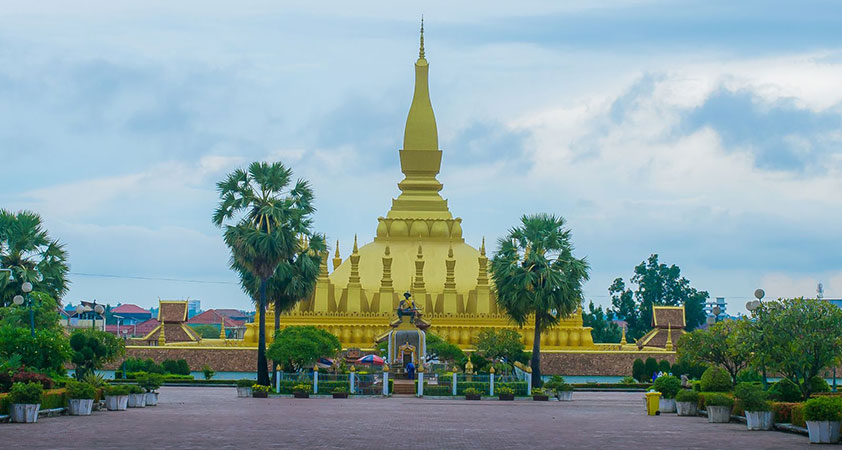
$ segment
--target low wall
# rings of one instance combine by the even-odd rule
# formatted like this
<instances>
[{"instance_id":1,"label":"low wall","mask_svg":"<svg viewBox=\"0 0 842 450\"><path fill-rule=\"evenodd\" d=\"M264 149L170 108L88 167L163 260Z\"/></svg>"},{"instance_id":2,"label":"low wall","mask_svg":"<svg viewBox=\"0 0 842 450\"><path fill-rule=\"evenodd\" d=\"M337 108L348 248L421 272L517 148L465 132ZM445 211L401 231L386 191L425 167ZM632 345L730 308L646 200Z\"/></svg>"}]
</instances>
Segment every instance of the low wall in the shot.
<instances>
[{"instance_id":1,"label":"low wall","mask_svg":"<svg viewBox=\"0 0 842 450\"><path fill-rule=\"evenodd\" d=\"M675 352L638 352L616 351L584 351L582 352L551 352L541 354L541 367L542 375L552 375L631 376L633 361L639 358L644 361L651 356L658 361L666 360L673 364L675 360Z\"/></svg>"},{"instance_id":2,"label":"low wall","mask_svg":"<svg viewBox=\"0 0 842 450\"><path fill-rule=\"evenodd\" d=\"M199 371L206 365L216 371L235 372L252 372L256 370L257 348L203 347L172 347L142 346L126 346L126 357L146 359L150 358L159 364L167 359L185 359L192 371ZM113 370L119 367L123 360L115 362L112 366L106 368Z\"/></svg>"}]
</instances>

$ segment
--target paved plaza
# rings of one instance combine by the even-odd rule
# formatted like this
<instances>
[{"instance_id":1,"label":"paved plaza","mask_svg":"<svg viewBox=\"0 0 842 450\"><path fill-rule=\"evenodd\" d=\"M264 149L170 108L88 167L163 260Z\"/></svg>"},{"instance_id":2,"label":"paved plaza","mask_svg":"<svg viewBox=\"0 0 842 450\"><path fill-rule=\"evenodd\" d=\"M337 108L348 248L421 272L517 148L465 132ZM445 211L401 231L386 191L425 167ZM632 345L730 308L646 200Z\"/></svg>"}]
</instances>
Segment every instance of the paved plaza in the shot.
<instances>
[{"instance_id":1,"label":"paved plaza","mask_svg":"<svg viewBox=\"0 0 842 450\"><path fill-rule=\"evenodd\" d=\"M674 414L652 417L644 415L642 393L575 392L573 403L485 400L480 402L407 398L319 399L238 399L234 388L165 387L161 389L160 406L116 412L94 412L92 417L44 417L36 424L0 424L0 447L7 448L269 448L425 448L432 449L475 448L491 449L496 448L737 448L741 449L772 448L789 449L809 446L806 436L777 432L749 432L742 423L710 424L702 417L678 417Z\"/></svg>"}]
</instances>

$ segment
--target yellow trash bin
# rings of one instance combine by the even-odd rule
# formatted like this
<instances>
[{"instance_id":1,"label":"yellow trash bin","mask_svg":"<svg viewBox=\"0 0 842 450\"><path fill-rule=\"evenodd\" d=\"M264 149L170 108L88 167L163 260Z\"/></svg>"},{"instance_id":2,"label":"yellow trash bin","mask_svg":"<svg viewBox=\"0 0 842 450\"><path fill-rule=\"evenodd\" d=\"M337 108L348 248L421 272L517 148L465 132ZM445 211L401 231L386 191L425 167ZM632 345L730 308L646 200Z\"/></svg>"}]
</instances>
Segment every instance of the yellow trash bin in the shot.
<instances>
[{"instance_id":1,"label":"yellow trash bin","mask_svg":"<svg viewBox=\"0 0 842 450\"><path fill-rule=\"evenodd\" d=\"M659 401L661 396L661 392L646 392L645 395L646 406L647 414L651 416L658 415L660 414L659 407Z\"/></svg>"}]
</instances>

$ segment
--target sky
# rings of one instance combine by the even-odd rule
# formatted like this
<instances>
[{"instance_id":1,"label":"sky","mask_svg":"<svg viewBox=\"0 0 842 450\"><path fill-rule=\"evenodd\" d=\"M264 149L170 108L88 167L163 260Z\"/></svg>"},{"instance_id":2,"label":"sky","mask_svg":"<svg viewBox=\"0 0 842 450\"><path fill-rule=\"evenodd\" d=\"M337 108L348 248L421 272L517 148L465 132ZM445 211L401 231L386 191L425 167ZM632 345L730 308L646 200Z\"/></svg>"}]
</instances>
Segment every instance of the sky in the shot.
<instances>
[{"instance_id":1,"label":"sky","mask_svg":"<svg viewBox=\"0 0 842 450\"><path fill-rule=\"evenodd\" d=\"M0 208L40 212L51 235L65 244L70 256L71 286L64 302L87 300L155 306L159 299L200 299L203 308L250 307L228 265L228 252L210 218L218 199L214 183L253 160L281 161L312 183L316 196L315 227L348 256L355 233L363 243L373 239L378 217L386 214L401 178L398 151L411 98L420 18L425 17L425 45L443 160L440 178L453 215L462 217L465 241L477 247L483 236L493 243L526 213L549 212L564 216L571 228L577 256L586 256L592 267L585 297L606 306L612 279L631 277L634 267L655 252L663 263L678 265L694 287L727 299L730 313L742 311L756 288L766 289L767 297L814 296L817 282L825 284L825 297L842 297L842 32L842 7L836 2L717 1L461 2L417 2L195 1L0 1Z\"/></svg>"}]
</instances>

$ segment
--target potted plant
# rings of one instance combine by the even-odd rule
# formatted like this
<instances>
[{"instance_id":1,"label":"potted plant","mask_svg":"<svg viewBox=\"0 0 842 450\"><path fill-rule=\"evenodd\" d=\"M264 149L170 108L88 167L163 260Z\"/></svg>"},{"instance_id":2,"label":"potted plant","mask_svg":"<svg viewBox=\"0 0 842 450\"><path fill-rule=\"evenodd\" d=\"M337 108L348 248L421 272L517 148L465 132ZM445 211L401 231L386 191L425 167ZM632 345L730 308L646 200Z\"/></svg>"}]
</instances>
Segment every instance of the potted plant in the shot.
<instances>
[{"instance_id":1,"label":"potted plant","mask_svg":"<svg viewBox=\"0 0 842 450\"><path fill-rule=\"evenodd\" d=\"M308 398L311 390L311 385L306 383L298 383L293 388L293 394L294 398Z\"/></svg>"},{"instance_id":2,"label":"potted plant","mask_svg":"<svg viewBox=\"0 0 842 450\"><path fill-rule=\"evenodd\" d=\"M34 382L22 383L18 382L13 384L8 396L11 407L10 414L12 422L23 423L36 423L41 404L43 393L43 387L40 383Z\"/></svg>"},{"instance_id":3,"label":"potted plant","mask_svg":"<svg viewBox=\"0 0 842 450\"><path fill-rule=\"evenodd\" d=\"M768 399L768 394L757 384L746 382L742 382L737 385L735 391L735 395L743 407L745 413L747 430L772 430L774 414Z\"/></svg>"},{"instance_id":4,"label":"potted plant","mask_svg":"<svg viewBox=\"0 0 842 450\"><path fill-rule=\"evenodd\" d=\"M808 427L809 441L812 443L837 443L840 439L840 421L842 421L842 401L832 397L826 397L822 396L808 400L804 406L804 418Z\"/></svg>"},{"instance_id":5,"label":"potted plant","mask_svg":"<svg viewBox=\"0 0 842 450\"><path fill-rule=\"evenodd\" d=\"M336 386L338 387L334 388L332 392L333 398L339 398L344 399L348 398L348 388L344 386Z\"/></svg>"},{"instance_id":6,"label":"potted plant","mask_svg":"<svg viewBox=\"0 0 842 450\"><path fill-rule=\"evenodd\" d=\"M533 388L531 394L532 396L534 401L548 401L549 397L544 389L540 388Z\"/></svg>"},{"instance_id":7,"label":"potted plant","mask_svg":"<svg viewBox=\"0 0 842 450\"><path fill-rule=\"evenodd\" d=\"M267 398L268 394L272 387L265 385L254 384L251 386L252 396L255 398Z\"/></svg>"},{"instance_id":8,"label":"potted plant","mask_svg":"<svg viewBox=\"0 0 842 450\"><path fill-rule=\"evenodd\" d=\"M138 385L145 390L145 406L157 406L158 402L158 394L157 390L162 384L163 377L159 374L150 373L142 377L138 380Z\"/></svg>"},{"instance_id":9,"label":"potted plant","mask_svg":"<svg viewBox=\"0 0 842 450\"><path fill-rule=\"evenodd\" d=\"M464 394L466 398L466 400L480 400L481 398L481 393L478 389L471 387L464 390Z\"/></svg>"},{"instance_id":10,"label":"potted plant","mask_svg":"<svg viewBox=\"0 0 842 450\"><path fill-rule=\"evenodd\" d=\"M659 411L662 413L672 413L676 412L676 404L675 397L681 388L680 380L676 377L668 375L658 377L654 382L653 388L662 394L659 400Z\"/></svg>"},{"instance_id":11,"label":"potted plant","mask_svg":"<svg viewBox=\"0 0 842 450\"><path fill-rule=\"evenodd\" d=\"M106 408L110 411L122 411L127 409L129 394L128 387L123 385L118 385L114 386L106 386L104 390L105 392L105 396Z\"/></svg>"},{"instance_id":12,"label":"potted plant","mask_svg":"<svg viewBox=\"0 0 842 450\"><path fill-rule=\"evenodd\" d=\"M708 423L728 423L730 420L730 415L734 402L732 398L723 394L712 394L705 397L705 404L708 415Z\"/></svg>"},{"instance_id":13,"label":"potted plant","mask_svg":"<svg viewBox=\"0 0 842 450\"><path fill-rule=\"evenodd\" d=\"M254 380L245 379L241 379L236 381L237 391L237 398L243 398L252 397L252 385L254 384Z\"/></svg>"},{"instance_id":14,"label":"potted plant","mask_svg":"<svg viewBox=\"0 0 842 450\"><path fill-rule=\"evenodd\" d=\"M146 406L146 400L145 391L138 385L133 384L128 386L128 399L127 406L131 408L142 408Z\"/></svg>"},{"instance_id":15,"label":"potted plant","mask_svg":"<svg viewBox=\"0 0 842 450\"><path fill-rule=\"evenodd\" d=\"M676 409L679 416L698 416L698 403L699 395L695 390L683 389L677 393L675 398L676 404Z\"/></svg>"},{"instance_id":16,"label":"potted plant","mask_svg":"<svg viewBox=\"0 0 842 450\"><path fill-rule=\"evenodd\" d=\"M83 382L69 380L66 385L68 400L68 414L75 416L87 416L91 414L93 403L97 393L95 388L91 385Z\"/></svg>"},{"instance_id":17,"label":"potted plant","mask_svg":"<svg viewBox=\"0 0 842 450\"><path fill-rule=\"evenodd\" d=\"M543 384L543 388L548 391L552 392L555 397L560 401L571 401L572 397L573 387L564 381L563 377L557 375L553 375L550 380Z\"/></svg>"},{"instance_id":18,"label":"potted plant","mask_svg":"<svg viewBox=\"0 0 842 450\"><path fill-rule=\"evenodd\" d=\"M499 386L496 390L499 400L511 401L514 400L514 391L511 387L505 386Z\"/></svg>"}]
</instances>

